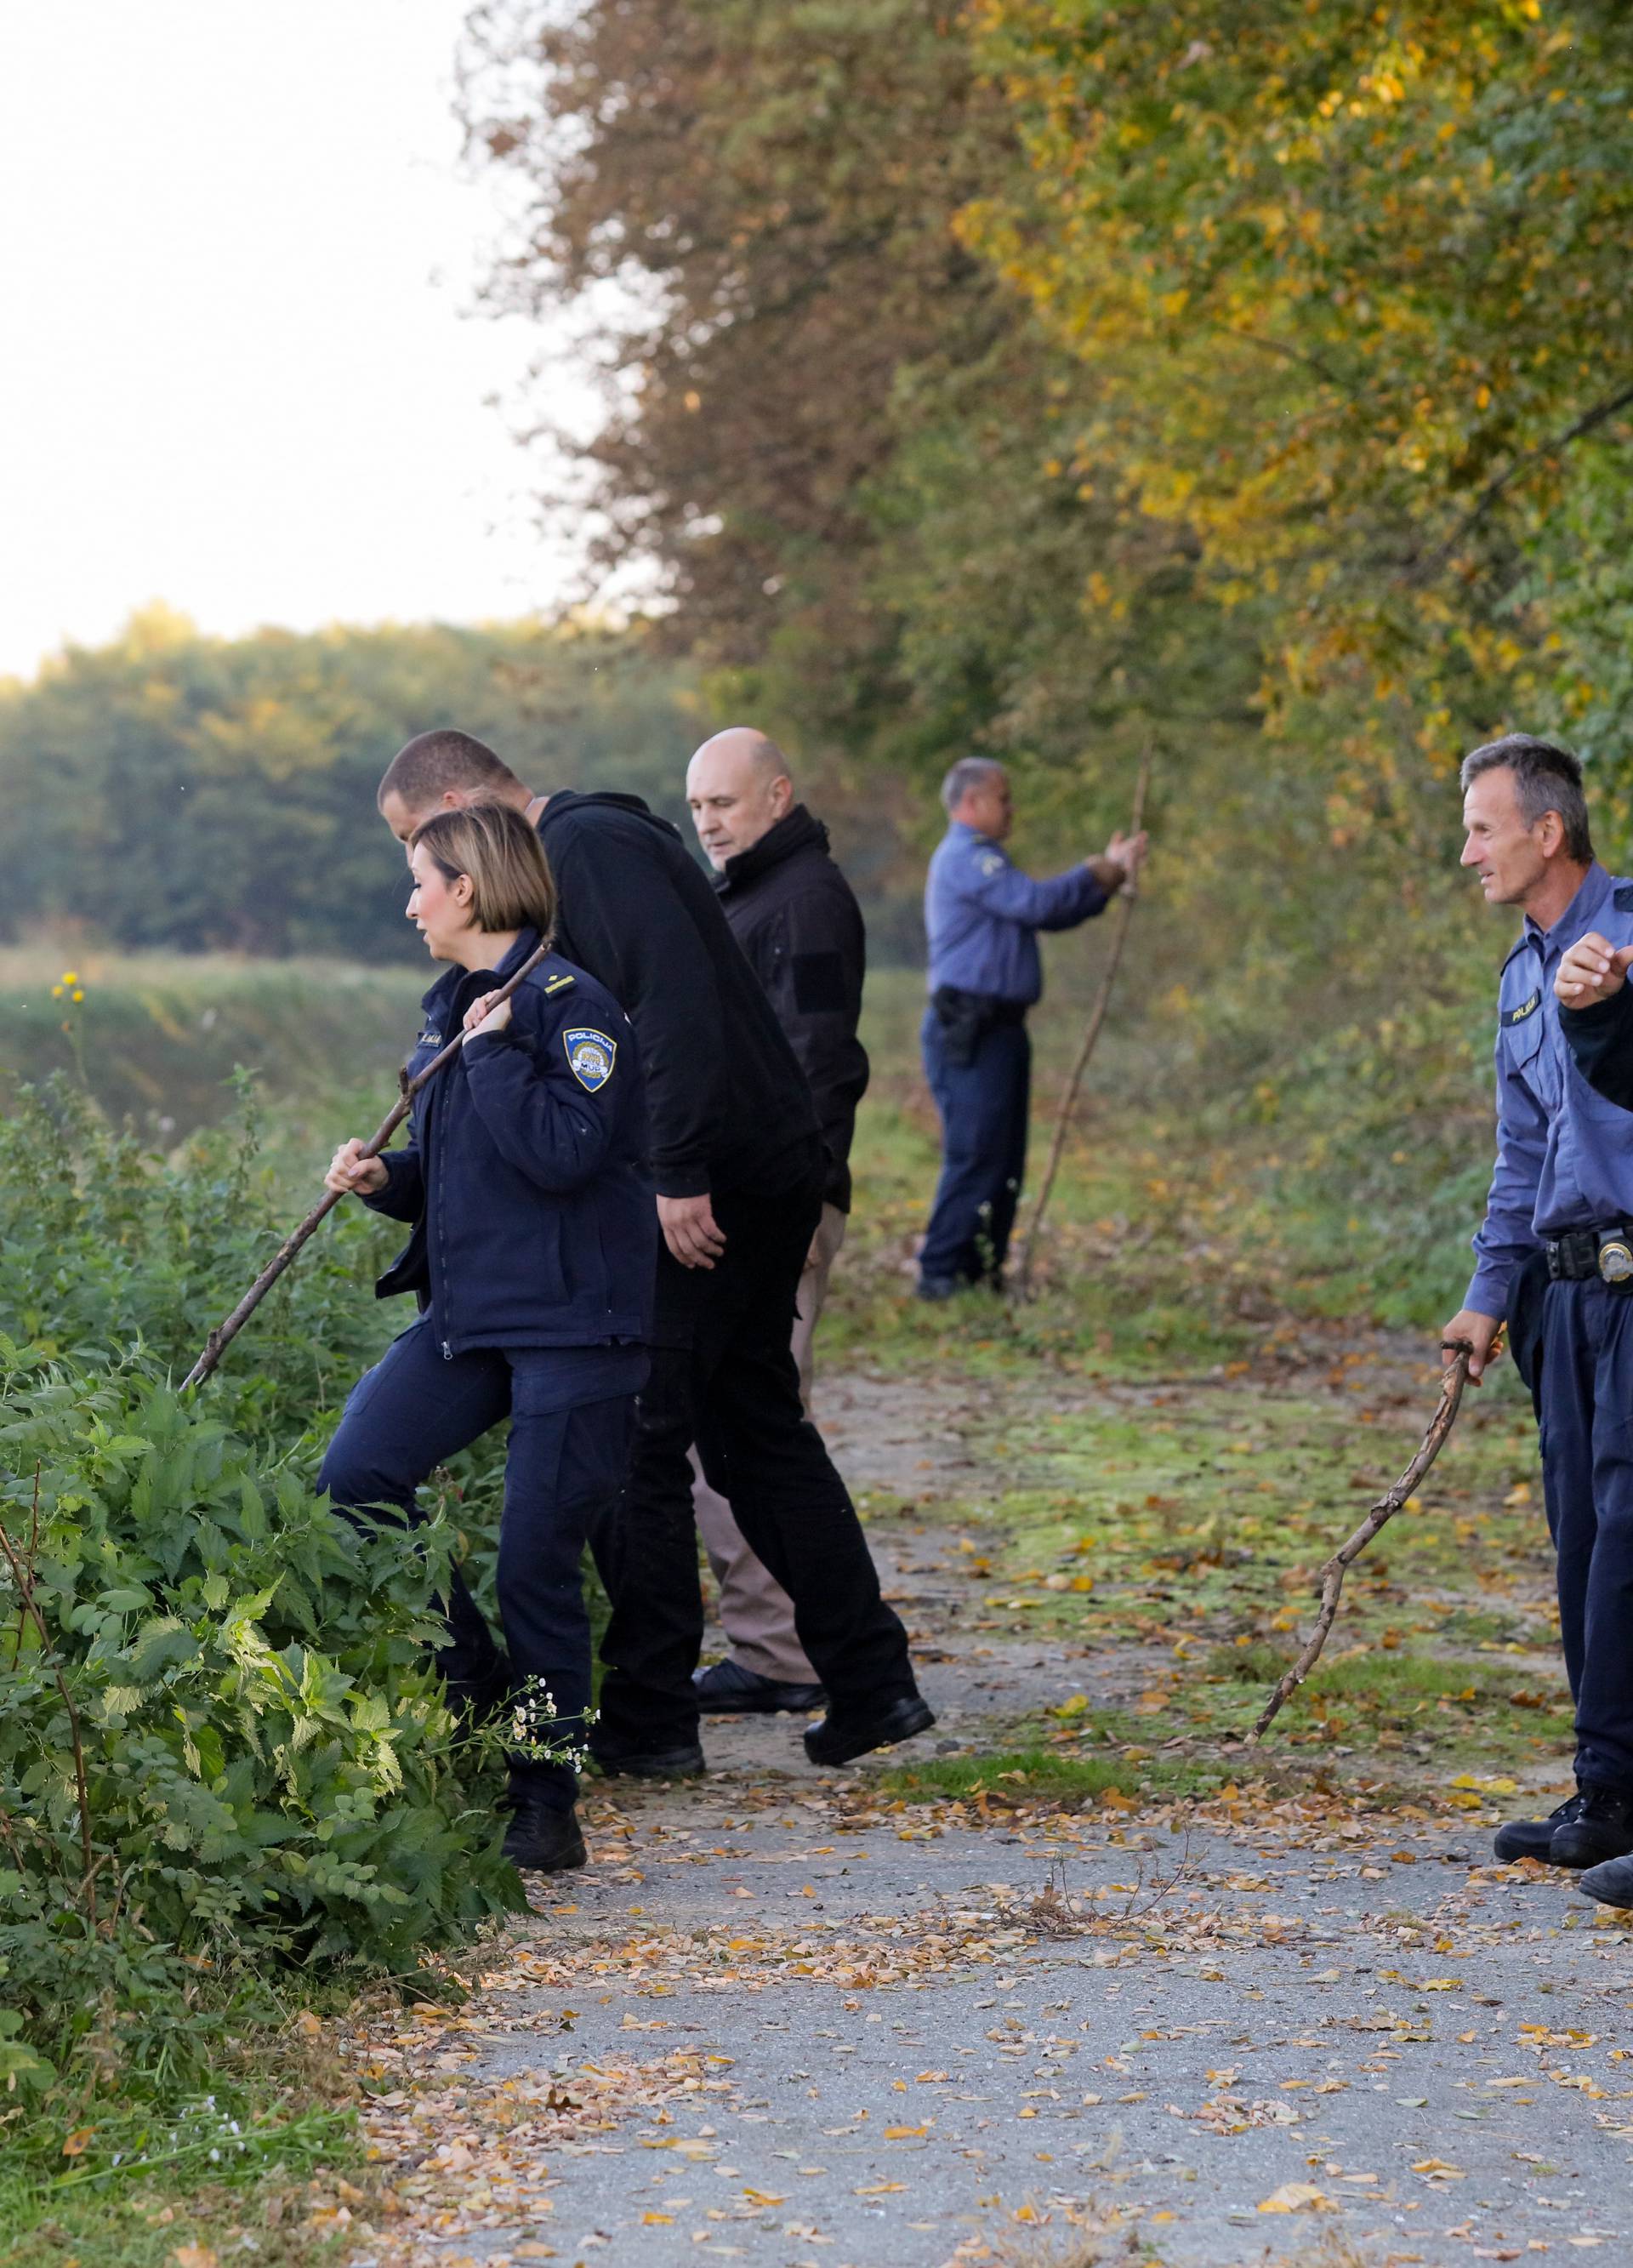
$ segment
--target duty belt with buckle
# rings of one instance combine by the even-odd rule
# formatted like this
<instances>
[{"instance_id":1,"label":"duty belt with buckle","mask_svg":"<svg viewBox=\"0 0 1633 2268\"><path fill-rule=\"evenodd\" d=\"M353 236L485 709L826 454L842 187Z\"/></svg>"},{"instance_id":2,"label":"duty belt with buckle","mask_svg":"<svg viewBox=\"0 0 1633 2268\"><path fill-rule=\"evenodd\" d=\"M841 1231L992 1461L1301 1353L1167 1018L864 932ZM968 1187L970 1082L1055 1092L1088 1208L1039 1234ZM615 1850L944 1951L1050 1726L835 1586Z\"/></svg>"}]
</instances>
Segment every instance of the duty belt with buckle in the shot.
<instances>
[{"instance_id":1,"label":"duty belt with buckle","mask_svg":"<svg viewBox=\"0 0 1633 2268\"><path fill-rule=\"evenodd\" d=\"M1569 1233L1556 1240L1544 1241L1549 1277L1555 1280L1578 1280L1597 1277L1617 1289L1633 1289L1633 1228L1619 1222L1607 1226Z\"/></svg>"}]
</instances>

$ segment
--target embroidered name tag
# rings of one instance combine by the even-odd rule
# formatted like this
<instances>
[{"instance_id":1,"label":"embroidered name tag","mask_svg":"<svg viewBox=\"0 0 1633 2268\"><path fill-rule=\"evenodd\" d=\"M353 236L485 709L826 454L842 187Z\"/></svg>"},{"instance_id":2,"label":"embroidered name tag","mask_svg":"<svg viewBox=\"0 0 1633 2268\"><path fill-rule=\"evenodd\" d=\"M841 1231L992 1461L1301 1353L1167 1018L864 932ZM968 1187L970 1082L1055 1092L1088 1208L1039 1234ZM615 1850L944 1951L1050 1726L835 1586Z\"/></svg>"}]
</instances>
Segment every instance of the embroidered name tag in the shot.
<instances>
[{"instance_id":1,"label":"embroidered name tag","mask_svg":"<svg viewBox=\"0 0 1633 2268\"><path fill-rule=\"evenodd\" d=\"M1539 1006L1541 996L1540 989L1534 991L1526 1001L1515 1008L1502 1014L1499 1022L1506 1027L1517 1025L1529 1018Z\"/></svg>"},{"instance_id":2,"label":"embroidered name tag","mask_svg":"<svg viewBox=\"0 0 1633 2268\"><path fill-rule=\"evenodd\" d=\"M416 1046L440 1046L442 1042L442 1034L438 1030L428 1028L418 1036Z\"/></svg>"}]
</instances>

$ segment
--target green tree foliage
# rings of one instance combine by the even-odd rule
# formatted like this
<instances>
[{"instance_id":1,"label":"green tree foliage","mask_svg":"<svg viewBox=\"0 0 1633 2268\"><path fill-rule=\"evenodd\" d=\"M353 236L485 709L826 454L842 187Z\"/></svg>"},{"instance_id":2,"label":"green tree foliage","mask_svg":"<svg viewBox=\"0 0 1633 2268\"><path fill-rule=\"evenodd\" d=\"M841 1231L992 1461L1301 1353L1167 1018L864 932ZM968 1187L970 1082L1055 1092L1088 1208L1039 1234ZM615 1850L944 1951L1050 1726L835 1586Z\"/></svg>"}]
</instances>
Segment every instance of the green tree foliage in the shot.
<instances>
[{"instance_id":1,"label":"green tree foliage","mask_svg":"<svg viewBox=\"0 0 1633 2268\"><path fill-rule=\"evenodd\" d=\"M577 312L607 366L608 421L572 460L605 520L605 563L655 557L675 608L667 628L774 721L843 752L841 781L927 774L973 745L1011 756L1050 843L1120 817L1138 740L1159 739L1159 885L1191 947L1236 973L1225 1013L1286 1022L1353 983L1377 990L1379 923L1417 922L1414 950L1467 954L1471 919L1448 911L1456 754L1511 723L1563 731L1588 747L1625 823L1633 387L1625 261L1633 202L1633 24L1603 1L1183 1L1159 11L1115 0L969 0L960 7L654 0L494 0L478 11L467 116L474 145L536 188L528 228L493 287L507 308Z\"/></svg>"},{"instance_id":2,"label":"green tree foliage","mask_svg":"<svg viewBox=\"0 0 1633 2268\"><path fill-rule=\"evenodd\" d=\"M1633 431L1627 247L1633 224L1633 28L1623 8L1512 0L1378 7L1372 0L1182 0L1157 16L1113 0L977 0L970 26L1024 138L1030 166L967 210L960 227L1026 295L1052 334L1094 371L1100 400L1077 445L1083 463L1114 467L1144 512L1192 530L1222 599L1258 604L1264 617L1269 714L1298 738L1327 734L1335 828L1353 840L1376 803L1417 784L1419 750L1442 761L1508 715L1578 731L1601 754L1624 753L1619 599L1629 533L1625 453Z\"/></svg>"},{"instance_id":3,"label":"green tree foliage","mask_svg":"<svg viewBox=\"0 0 1633 2268\"><path fill-rule=\"evenodd\" d=\"M484 66L472 72L467 120L474 145L541 188L527 241L495 274L494 299L543 320L570 302L606 372L606 422L587 441L555 434L573 470L569 494L600 512L598 568L655 564L673 607L670 636L714 669L729 701L791 726L800 754L936 769L974 742L1070 762L1130 704L1130 673L1154 699L1147 591L1188 587L1189 539L1119 515L1108 497L1063 481L1057 459L1080 421L1085 374L957 234L957 214L1023 162L1003 100L978 76L955 9L813 0L770 11L745 0L586 6L566 15L543 0L494 0L474 17ZM1180 710L1195 689L1183 671L1162 689ZM841 762L829 776L835 801L857 784ZM1127 585L1114 595L1107 572L1116 555Z\"/></svg>"},{"instance_id":4,"label":"green tree foliage","mask_svg":"<svg viewBox=\"0 0 1633 2268\"><path fill-rule=\"evenodd\" d=\"M693 731L683 668L648 659L639 637L570 627L337 629L305 636L269 630L232 642L205 637L166 609L150 609L102 649L70 648L27 683L0 684L0 792L12 818L13 858L0 917L3 933L20 937L45 921L122 946L224 947L265 954L327 950L370 959L403 953L401 860L374 814L379 775L404 739L435 724L455 723L491 741L531 785L624 786L673 813Z\"/></svg>"}]
</instances>

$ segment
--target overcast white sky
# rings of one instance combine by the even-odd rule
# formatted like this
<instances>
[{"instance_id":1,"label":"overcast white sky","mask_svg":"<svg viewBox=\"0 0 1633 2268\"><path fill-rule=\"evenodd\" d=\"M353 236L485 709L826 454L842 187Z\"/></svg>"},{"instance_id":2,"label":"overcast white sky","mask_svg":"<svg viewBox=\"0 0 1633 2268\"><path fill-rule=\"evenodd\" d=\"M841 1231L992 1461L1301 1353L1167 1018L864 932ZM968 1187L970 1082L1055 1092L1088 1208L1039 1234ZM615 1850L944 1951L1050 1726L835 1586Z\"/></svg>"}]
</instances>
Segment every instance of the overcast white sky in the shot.
<instances>
[{"instance_id":1,"label":"overcast white sky","mask_svg":"<svg viewBox=\"0 0 1633 2268\"><path fill-rule=\"evenodd\" d=\"M487 397L511 396L540 338L526 325L467 317L484 247L499 232L498 189L490 179L461 177L451 81L463 11L459 0L56 0L0 12L0 672L27 673L66 637L95 643L149 599L163 599L223 634L276 623L512 616L555 600L566 565L532 530L528 460Z\"/></svg>"}]
</instances>

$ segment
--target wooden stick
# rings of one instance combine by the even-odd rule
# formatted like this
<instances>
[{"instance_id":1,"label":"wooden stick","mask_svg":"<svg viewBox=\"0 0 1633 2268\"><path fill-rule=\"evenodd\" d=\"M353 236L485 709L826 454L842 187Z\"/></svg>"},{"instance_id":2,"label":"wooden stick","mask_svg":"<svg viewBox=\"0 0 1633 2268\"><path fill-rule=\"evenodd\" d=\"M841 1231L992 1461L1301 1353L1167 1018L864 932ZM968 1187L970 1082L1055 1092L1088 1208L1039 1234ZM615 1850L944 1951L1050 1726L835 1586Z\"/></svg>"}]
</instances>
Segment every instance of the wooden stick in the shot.
<instances>
[{"instance_id":1,"label":"wooden stick","mask_svg":"<svg viewBox=\"0 0 1633 2268\"><path fill-rule=\"evenodd\" d=\"M1416 1453L1394 1486L1374 1504L1364 1521L1320 1570L1320 1604L1314 1630L1298 1657L1276 1686L1249 1737L1254 1744L1261 1741L1280 1709L1306 1678L1317 1660L1335 1621L1345 1574L1356 1557L1403 1506L1433 1463L1454 1424L1467 1377L1472 1344L1465 1340L1443 1343L1455 1358L1443 1371L1439 1404Z\"/></svg>"},{"instance_id":2,"label":"wooden stick","mask_svg":"<svg viewBox=\"0 0 1633 2268\"><path fill-rule=\"evenodd\" d=\"M327 1189L322 1198L302 1219L232 1312L210 1334L201 1355L181 1384L183 1390L198 1386L216 1369L224 1351L340 1199L340 1193ZM403 1079L399 1100L362 1149L362 1157L377 1157L408 1114L413 1097L457 1056L467 1035L461 1030L412 1080ZM491 998L490 1008L507 999L552 948L542 943Z\"/></svg>"},{"instance_id":3,"label":"wooden stick","mask_svg":"<svg viewBox=\"0 0 1633 2268\"><path fill-rule=\"evenodd\" d=\"M1111 946L1079 1050L1059 1108L1047 1164L1024 1241L1018 1275L1017 1296L1029 1297L1033 1263L1045 1213L1057 1174L1070 1121L1082 1080L1101 1030L1125 945L1137 891L1137 876L1123 885L1115 910ZM1130 833L1137 835L1142 826L1152 764L1152 745L1148 739L1142 755L1134 800Z\"/></svg>"}]
</instances>

